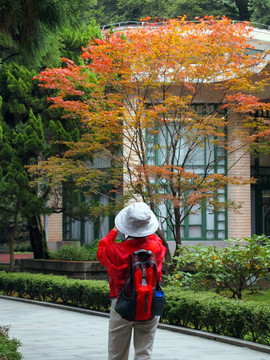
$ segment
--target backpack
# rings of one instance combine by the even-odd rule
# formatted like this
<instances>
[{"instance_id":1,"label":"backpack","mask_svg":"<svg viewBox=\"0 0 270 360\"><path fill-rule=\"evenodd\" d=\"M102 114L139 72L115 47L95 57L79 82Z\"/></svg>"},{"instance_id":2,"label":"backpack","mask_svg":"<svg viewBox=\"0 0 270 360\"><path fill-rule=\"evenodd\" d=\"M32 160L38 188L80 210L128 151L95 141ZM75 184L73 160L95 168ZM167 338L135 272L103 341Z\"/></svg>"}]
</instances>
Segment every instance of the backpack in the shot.
<instances>
[{"instance_id":1,"label":"backpack","mask_svg":"<svg viewBox=\"0 0 270 360\"><path fill-rule=\"evenodd\" d=\"M162 314L165 300L165 296L159 284L157 270L156 258L153 252L142 249L135 252L129 256L129 263L126 282L119 295L116 305L115 310L124 318L131 321L144 321L152 319L155 316Z\"/></svg>"}]
</instances>

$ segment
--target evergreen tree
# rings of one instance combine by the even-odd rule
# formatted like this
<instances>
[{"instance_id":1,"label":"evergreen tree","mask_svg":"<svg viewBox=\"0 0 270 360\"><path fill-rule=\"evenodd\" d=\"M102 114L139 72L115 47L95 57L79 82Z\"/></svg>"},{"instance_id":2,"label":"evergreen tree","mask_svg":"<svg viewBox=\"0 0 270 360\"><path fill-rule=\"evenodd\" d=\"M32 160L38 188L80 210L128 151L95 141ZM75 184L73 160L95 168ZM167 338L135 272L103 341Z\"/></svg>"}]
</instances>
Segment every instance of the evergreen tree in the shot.
<instances>
[{"instance_id":1,"label":"evergreen tree","mask_svg":"<svg viewBox=\"0 0 270 360\"><path fill-rule=\"evenodd\" d=\"M82 47L86 47L92 38L101 38L101 33L100 29L96 26L96 21L92 18L91 22L87 25L82 25L77 28L73 29L74 28L68 28L64 29L61 33L61 45L62 47L61 52L61 56L69 59L77 63L82 63L81 52L82 54Z\"/></svg>"},{"instance_id":2,"label":"evergreen tree","mask_svg":"<svg viewBox=\"0 0 270 360\"><path fill-rule=\"evenodd\" d=\"M50 92L39 87L37 81L33 81L33 77L37 74L36 70L14 62L4 63L0 69L0 106L0 130L1 128L1 117L3 125L3 137L0 147L0 205L0 218L3 222L8 223L13 230L11 237L11 252L16 236L18 222L22 221L26 222L35 258L46 258L48 254L45 234L41 222L41 214L49 210L44 208L47 191L49 192L49 187L42 193L44 197L39 197L41 192L30 186L28 175L24 166L36 163L40 157L44 159L48 156L56 154L60 155L68 149L60 141L78 141L80 132L76 118L62 120L62 111L58 109L48 109L49 105L47 98ZM68 56L80 62L81 47L87 45L89 39L94 36L99 38L100 32L93 22L80 30L65 29L61 34L62 38L61 51L63 56ZM18 203L12 202L10 198L16 199ZM17 194L16 189L23 189ZM62 64L59 56L58 63ZM9 165L5 162L9 158ZM9 197L4 196L9 193Z\"/></svg>"},{"instance_id":3,"label":"evergreen tree","mask_svg":"<svg viewBox=\"0 0 270 360\"><path fill-rule=\"evenodd\" d=\"M249 7L253 0L206 0L202 1L198 0L120 0L116 1L108 0L101 0L91 13L95 18L99 24L104 25L118 22L133 21L137 21L146 17L162 19L170 18L171 19L179 16L188 15L188 20L193 20L197 17L202 17L206 15L220 16L224 15L234 20L238 20L242 21L250 19L253 10ZM263 0L263 2L267 2L269 0Z\"/></svg>"},{"instance_id":4,"label":"evergreen tree","mask_svg":"<svg viewBox=\"0 0 270 360\"><path fill-rule=\"evenodd\" d=\"M0 140L2 140L2 117L1 113L2 105L2 98L0 95Z\"/></svg>"},{"instance_id":5,"label":"evergreen tree","mask_svg":"<svg viewBox=\"0 0 270 360\"><path fill-rule=\"evenodd\" d=\"M40 89L32 79L35 74L35 70L30 70L21 65L12 63L2 65L0 76L0 91L3 100L1 113L3 122L3 138L0 145L0 219L7 224L12 230L10 240L10 253L13 253L14 242L16 238L19 221L26 222L29 233L29 238L31 243L35 258L44 258L48 257L48 252L44 230L41 225L41 214L45 212L45 195L42 199L38 195L37 188L30 186L29 178L25 166L30 165L37 162L40 156L44 156L46 150L42 124L40 114L45 115L48 104L46 100L48 93L45 94L43 89ZM13 265L13 259L11 255L11 268Z\"/></svg>"},{"instance_id":6,"label":"evergreen tree","mask_svg":"<svg viewBox=\"0 0 270 360\"><path fill-rule=\"evenodd\" d=\"M250 0L250 6L251 16L251 20L258 23L270 26L270 0Z\"/></svg>"},{"instance_id":7,"label":"evergreen tree","mask_svg":"<svg viewBox=\"0 0 270 360\"><path fill-rule=\"evenodd\" d=\"M8 0L0 0L0 46L2 62L13 61L37 66L41 65L43 57L50 63L56 60L60 55L59 51L60 39L59 32L63 29L67 27L77 28L88 21L88 14L92 5L94 5L95 0L75 0L71 1L67 0L42 0L44 1L34 0L26 1L16 0L12 1Z\"/></svg>"},{"instance_id":8,"label":"evergreen tree","mask_svg":"<svg viewBox=\"0 0 270 360\"><path fill-rule=\"evenodd\" d=\"M3 137L0 143L0 215L0 219L8 224L12 230L9 243L11 259L10 266L12 271L14 267L14 259L13 255L14 249L14 244L17 234L19 219L20 216L27 222L30 234L36 234L29 237L34 252L35 258L43 258L48 256L46 240L42 235L41 231L37 232L35 228L38 221L39 215L44 206L44 200L37 196L37 188L29 186L29 179L25 165L35 163L38 156L44 149L44 139L41 121L40 117L36 117L30 109L28 118L24 122L20 121L14 126L11 127L4 123ZM37 235L39 238L37 242Z\"/></svg>"}]
</instances>

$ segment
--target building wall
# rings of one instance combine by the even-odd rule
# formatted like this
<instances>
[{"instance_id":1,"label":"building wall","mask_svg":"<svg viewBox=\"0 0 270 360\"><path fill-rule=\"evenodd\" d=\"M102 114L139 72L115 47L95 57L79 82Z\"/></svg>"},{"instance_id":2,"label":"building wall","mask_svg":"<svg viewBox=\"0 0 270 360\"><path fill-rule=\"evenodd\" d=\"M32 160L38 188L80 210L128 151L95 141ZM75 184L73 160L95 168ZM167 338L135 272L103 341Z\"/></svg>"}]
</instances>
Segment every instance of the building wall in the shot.
<instances>
[{"instance_id":1,"label":"building wall","mask_svg":"<svg viewBox=\"0 0 270 360\"><path fill-rule=\"evenodd\" d=\"M55 213L57 214L53 214L48 217L48 242L56 242L61 241L63 240L62 221L62 213Z\"/></svg>"},{"instance_id":2,"label":"building wall","mask_svg":"<svg viewBox=\"0 0 270 360\"><path fill-rule=\"evenodd\" d=\"M228 212L228 237L231 238L233 237L240 238L251 235L251 184L239 186L228 185L228 199L234 201L241 206L236 212L231 209ZM250 177L250 154L243 148L235 152L229 151L228 160L228 168L230 176L240 176L247 181ZM228 136L230 140L230 146L235 149L239 148L243 145L237 135L237 131L241 131L241 115L234 115L234 118L229 119Z\"/></svg>"},{"instance_id":3,"label":"building wall","mask_svg":"<svg viewBox=\"0 0 270 360\"><path fill-rule=\"evenodd\" d=\"M58 243L63 241L63 217L61 212L59 213L54 213L50 215L45 215L43 221L47 238L48 245L51 250L57 249L59 247ZM56 208L60 209L62 205L62 189L61 187L59 188L55 188L53 192L48 201L48 207Z\"/></svg>"}]
</instances>

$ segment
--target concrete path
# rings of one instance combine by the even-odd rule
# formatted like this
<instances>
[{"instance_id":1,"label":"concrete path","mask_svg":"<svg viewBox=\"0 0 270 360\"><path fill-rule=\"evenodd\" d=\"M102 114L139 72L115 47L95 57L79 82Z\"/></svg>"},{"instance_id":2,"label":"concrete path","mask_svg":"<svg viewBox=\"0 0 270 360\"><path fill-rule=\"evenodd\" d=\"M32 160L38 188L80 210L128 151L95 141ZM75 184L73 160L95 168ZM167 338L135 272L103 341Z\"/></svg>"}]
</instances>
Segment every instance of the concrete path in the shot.
<instances>
[{"instance_id":1,"label":"concrete path","mask_svg":"<svg viewBox=\"0 0 270 360\"><path fill-rule=\"evenodd\" d=\"M78 359L89 360L107 360L107 339L108 317L92 315L96 313L89 311L68 311L59 306L44 306L39 304L0 297L0 326L10 325L9 337L14 337L22 341L21 352L26 360L74 360ZM270 360L270 347L265 347L263 352L245 347L245 342L240 342L241 346L236 346L231 344L199 337L198 332L194 332L195 336L180 333L159 328L157 331L152 360ZM133 359L133 352L131 348L130 359Z\"/></svg>"}]
</instances>

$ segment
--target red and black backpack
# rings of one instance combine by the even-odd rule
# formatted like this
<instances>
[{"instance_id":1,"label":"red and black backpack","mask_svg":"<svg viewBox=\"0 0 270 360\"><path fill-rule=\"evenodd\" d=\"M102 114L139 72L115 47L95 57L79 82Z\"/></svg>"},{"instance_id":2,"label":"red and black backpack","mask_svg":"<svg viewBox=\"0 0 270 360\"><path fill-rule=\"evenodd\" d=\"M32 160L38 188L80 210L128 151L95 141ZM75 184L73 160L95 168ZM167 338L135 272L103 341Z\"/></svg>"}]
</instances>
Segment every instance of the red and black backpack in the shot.
<instances>
[{"instance_id":1,"label":"red and black backpack","mask_svg":"<svg viewBox=\"0 0 270 360\"><path fill-rule=\"evenodd\" d=\"M126 282L119 295L116 305L115 310L124 318L131 321L144 321L152 319L154 316L162 314L165 300L165 296L159 284L155 254L151 251L141 249L130 255Z\"/></svg>"}]
</instances>

